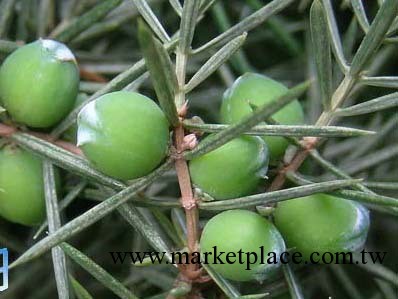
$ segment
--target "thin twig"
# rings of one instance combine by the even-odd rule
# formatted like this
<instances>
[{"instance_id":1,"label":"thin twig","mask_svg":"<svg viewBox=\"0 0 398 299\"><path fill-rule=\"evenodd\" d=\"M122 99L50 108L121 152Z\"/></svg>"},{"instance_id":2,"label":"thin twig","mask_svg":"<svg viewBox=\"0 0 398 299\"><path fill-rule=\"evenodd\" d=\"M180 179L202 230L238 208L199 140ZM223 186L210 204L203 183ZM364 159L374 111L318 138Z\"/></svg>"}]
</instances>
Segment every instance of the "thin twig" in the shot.
<instances>
[{"instance_id":1,"label":"thin twig","mask_svg":"<svg viewBox=\"0 0 398 299\"><path fill-rule=\"evenodd\" d=\"M187 236L188 250L190 254L197 251L198 235L198 217L199 219L197 203L193 193L189 171L187 162L184 158L182 154L185 149L185 144L184 140L185 134L182 123L174 130L175 138L175 146L177 150L177 158L175 162L175 166L176 170L181 193L181 197L182 207L184 208L186 216ZM188 263L187 269L184 274L190 279L194 280L198 278L200 274L198 270L198 264L192 263Z\"/></svg>"},{"instance_id":2,"label":"thin twig","mask_svg":"<svg viewBox=\"0 0 398 299\"><path fill-rule=\"evenodd\" d=\"M82 156L83 154L80 148L73 144L72 143L61 140L56 140L51 136L47 134L29 131L28 132L24 132L44 140L52 143L74 154ZM0 136L2 137L6 137L6 138L10 137L15 133L23 132L22 131L17 128L13 126L7 125L0 123Z\"/></svg>"}]
</instances>

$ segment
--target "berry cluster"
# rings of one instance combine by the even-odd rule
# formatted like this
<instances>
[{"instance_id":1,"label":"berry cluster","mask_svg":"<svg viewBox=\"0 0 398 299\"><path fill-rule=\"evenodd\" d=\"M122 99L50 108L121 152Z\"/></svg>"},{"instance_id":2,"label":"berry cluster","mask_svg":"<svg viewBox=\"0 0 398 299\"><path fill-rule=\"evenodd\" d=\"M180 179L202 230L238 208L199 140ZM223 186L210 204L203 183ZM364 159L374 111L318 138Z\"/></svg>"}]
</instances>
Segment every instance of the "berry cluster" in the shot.
<instances>
[{"instance_id":1,"label":"berry cluster","mask_svg":"<svg viewBox=\"0 0 398 299\"><path fill-rule=\"evenodd\" d=\"M280 203L274 208L273 219L275 224L255 212L244 210L234 210L222 212L208 221L204 228L200 243L202 251L211 251L214 246L224 252L257 251L262 246L268 251L279 253L291 247L300 252L308 259L311 252L344 251L356 250L364 245L369 225L368 211L358 204L344 199L319 194ZM137 179L152 172L170 152L170 126L162 110L149 97L133 92L119 91L106 94L85 105L78 116L77 125L77 144L94 167L109 176L122 180ZM74 56L65 45L51 40L40 40L20 48L9 56L0 68L0 99L14 123L32 128L46 129L59 123L73 108L78 97L79 72ZM252 136L241 136L211 152L189 161L189 170L192 182L196 188L214 200L224 200L251 195L264 185L269 163L274 164L280 161L289 143L282 137ZM27 225L35 225L44 218L44 198L41 159L14 145L5 145L0 152L0 215L11 221ZM271 103L288 89L282 84L262 75L249 73L242 76L225 92L221 110L222 123L234 124L253 112L253 107ZM263 280L275 267L257 264L248 272L243 264L225 265L213 265L217 271L227 278L238 281ZM304 113L300 104L296 99L273 115L273 119L282 124L304 124ZM23 63L24 71L19 70Z\"/></svg>"},{"instance_id":2,"label":"berry cluster","mask_svg":"<svg viewBox=\"0 0 398 299\"><path fill-rule=\"evenodd\" d=\"M64 44L51 40L40 40L26 45L13 52L3 63L0 69L0 102L14 122L33 128L44 129L54 126L64 118L74 106L79 87L79 72L74 55ZM32 154L12 144L3 146L0 152L0 215L13 222L28 225L35 225L40 223L45 215L45 209L42 167L42 163L40 159Z\"/></svg>"},{"instance_id":3,"label":"berry cluster","mask_svg":"<svg viewBox=\"0 0 398 299\"><path fill-rule=\"evenodd\" d=\"M241 250L255 253L260 257L260 247L264 246L265 251L279 253L285 250L285 245L300 252L307 261L312 252L343 252L359 250L365 243L369 226L369 218L368 211L358 203L322 194L280 202L276 207L273 214L275 226L270 222L256 213L244 210L225 211L212 218L205 226L201 239L201 251L210 253L216 245L219 252L237 252ZM217 199L226 199L248 195L256 189L266 174L268 166L268 160L276 162L282 157L288 145L287 141L281 137L271 137L263 136L264 143L254 137L243 137L234 140L214 151L192 161L190 165L193 182L205 192ZM221 120L226 123L235 123L252 112L252 106L268 104L286 91L286 87L280 83L261 75L248 73L237 79L231 88L225 91L221 109ZM257 280L261 281L271 273L275 266L262 264L259 259L249 272L246 268L246 261L243 257L243 263L228 264L224 256L223 263L212 266L225 277L237 281ZM303 108L296 99L273 115L274 120L282 124L302 124L304 120Z\"/></svg>"}]
</instances>

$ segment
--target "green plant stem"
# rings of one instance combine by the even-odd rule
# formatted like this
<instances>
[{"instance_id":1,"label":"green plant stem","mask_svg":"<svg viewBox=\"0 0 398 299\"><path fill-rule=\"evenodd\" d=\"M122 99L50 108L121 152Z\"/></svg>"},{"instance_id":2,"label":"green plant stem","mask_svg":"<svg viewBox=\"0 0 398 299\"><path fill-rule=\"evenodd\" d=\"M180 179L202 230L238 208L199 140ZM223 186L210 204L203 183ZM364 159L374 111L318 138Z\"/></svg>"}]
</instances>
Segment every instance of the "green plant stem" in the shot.
<instances>
[{"instance_id":1,"label":"green plant stem","mask_svg":"<svg viewBox=\"0 0 398 299\"><path fill-rule=\"evenodd\" d=\"M102 1L88 12L76 19L67 24L57 32L53 32L50 36L54 38L65 43L70 41L77 36L82 32L103 18L112 10L121 4L123 2L120 0L109 0L105 1Z\"/></svg>"},{"instance_id":2,"label":"green plant stem","mask_svg":"<svg viewBox=\"0 0 398 299\"><path fill-rule=\"evenodd\" d=\"M33 132L27 132L27 133L44 140L52 143L68 151L77 155L82 155L82 151L79 148L73 144L62 140L56 140L54 139L49 135L41 133ZM3 137L10 137L15 133L19 133L20 131L16 128L12 126L7 125L0 123L0 136Z\"/></svg>"},{"instance_id":3,"label":"green plant stem","mask_svg":"<svg viewBox=\"0 0 398 299\"><path fill-rule=\"evenodd\" d=\"M178 84L178 89L179 89L175 95L175 100L177 108L178 109L179 109L184 105L185 99L185 95L184 91L186 74L185 73L187 61L187 55L177 48L176 55L176 72Z\"/></svg>"},{"instance_id":4,"label":"green plant stem","mask_svg":"<svg viewBox=\"0 0 398 299\"><path fill-rule=\"evenodd\" d=\"M292 34L284 29L281 21L276 17L270 17L267 22L266 25L270 30L275 38L276 42L285 48L289 53L292 57L299 55L301 51L301 48L299 43ZM256 10L260 10L262 6L262 2L258 0L246 0L249 6Z\"/></svg>"},{"instance_id":5,"label":"green plant stem","mask_svg":"<svg viewBox=\"0 0 398 299\"><path fill-rule=\"evenodd\" d=\"M4 40L0 39L0 53L8 54L16 50L20 45L19 43L13 42L6 40Z\"/></svg>"},{"instance_id":6,"label":"green plant stem","mask_svg":"<svg viewBox=\"0 0 398 299\"><path fill-rule=\"evenodd\" d=\"M59 212L57 195L56 188L56 178L53 165L47 160L43 160L43 176L45 193L46 211L48 222L49 234L53 233L61 227L61 218ZM69 299L69 288L68 273L65 254L58 246L51 249L55 277L58 296L61 299Z\"/></svg>"},{"instance_id":7,"label":"green plant stem","mask_svg":"<svg viewBox=\"0 0 398 299\"><path fill-rule=\"evenodd\" d=\"M227 30L231 27L231 23L226 12L223 4L220 1L213 5L211 10L213 17L215 20L219 29L223 32ZM241 73L247 72L253 70L249 63L243 51L239 50L231 59L231 63L235 70Z\"/></svg>"}]
</instances>

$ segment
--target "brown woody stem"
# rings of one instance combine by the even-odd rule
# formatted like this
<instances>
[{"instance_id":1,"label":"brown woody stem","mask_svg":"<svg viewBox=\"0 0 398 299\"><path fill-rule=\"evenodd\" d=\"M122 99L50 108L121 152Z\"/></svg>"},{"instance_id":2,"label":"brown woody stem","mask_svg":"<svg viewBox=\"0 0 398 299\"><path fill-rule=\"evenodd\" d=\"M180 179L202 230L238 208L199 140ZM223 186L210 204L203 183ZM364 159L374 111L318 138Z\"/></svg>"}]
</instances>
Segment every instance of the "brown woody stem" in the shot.
<instances>
[{"instance_id":1,"label":"brown woody stem","mask_svg":"<svg viewBox=\"0 0 398 299\"><path fill-rule=\"evenodd\" d=\"M178 156L175 163L176 173L177 171L178 180L181 192L181 197L182 207L184 208L186 216L187 234L187 244L189 253L191 254L197 250L198 230L198 210L196 200L193 194L189 171L187 162L181 155L184 149L184 139L185 133L182 124L175 128L175 144ZM194 280L200 273L198 270L198 265L188 263L187 272L186 274L190 280Z\"/></svg>"},{"instance_id":2,"label":"brown woody stem","mask_svg":"<svg viewBox=\"0 0 398 299\"><path fill-rule=\"evenodd\" d=\"M306 158L311 150L315 148L320 140L320 138L311 138L307 137L302 139L303 148L299 149L295 154L291 162L280 169L278 175L274 179L267 191L274 191L278 190L282 188L286 180L286 173L289 171L296 171L300 166ZM340 107L345 100L349 95L351 91L358 79L358 77L353 77L347 74L341 82L336 90L332 96L331 101L331 107L330 111L324 111L320 116L315 125L323 126L330 125L334 118L333 112Z\"/></svg>"},{"instance_id":3,"label":"brown woody stem","mask_svg":"<svg viewBox=\"0 0 398 299\"><path fill-rule=\"evenodd\" d=\"M286 173L290 171L296 171L301 165L304 160L305 160L309 153L310 149L300 149L296 154L290 163L279 170L278 174L275 178L270 186L267 190L269 192L276 191L282 188L285 182L286 178Z\"/></svg>"}]
</instances>

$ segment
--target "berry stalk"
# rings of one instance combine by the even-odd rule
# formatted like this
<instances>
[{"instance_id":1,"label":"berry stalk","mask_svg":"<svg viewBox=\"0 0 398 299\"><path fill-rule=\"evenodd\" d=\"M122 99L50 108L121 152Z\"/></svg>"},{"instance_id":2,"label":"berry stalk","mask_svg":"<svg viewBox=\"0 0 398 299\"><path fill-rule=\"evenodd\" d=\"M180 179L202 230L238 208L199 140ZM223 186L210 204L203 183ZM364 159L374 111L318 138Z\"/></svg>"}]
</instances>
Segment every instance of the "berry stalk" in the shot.
<instances>
[{"instance_id":1,"label":"berry stalk","mask_svg":"<svg viewBox=\"0 0 398 299\"><path fill-rule=\"evenodd\" d=\"M298 149L290 162L279 170L278 175L274 179L267 191L274 191L278 190L282 188L286 180L286 173L290 171L296 172L298 169L305 160L309 154L312 149L316 148L317 144L320 142L321 138L317 137L312 138L303 138L302 143L303 144L302 148ZM347 74L334 93L331 99L331 107L330 111L324 111L320 116L315 125L324 126L329 125L333 122L334 118L333 112L337 110L341 106L352 90L356 83L359 77L354 77Z\"/></svg>"}]
</instances>

